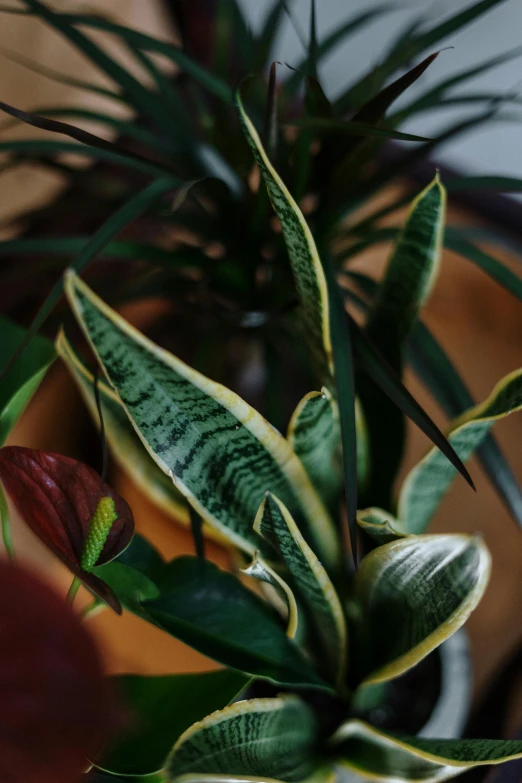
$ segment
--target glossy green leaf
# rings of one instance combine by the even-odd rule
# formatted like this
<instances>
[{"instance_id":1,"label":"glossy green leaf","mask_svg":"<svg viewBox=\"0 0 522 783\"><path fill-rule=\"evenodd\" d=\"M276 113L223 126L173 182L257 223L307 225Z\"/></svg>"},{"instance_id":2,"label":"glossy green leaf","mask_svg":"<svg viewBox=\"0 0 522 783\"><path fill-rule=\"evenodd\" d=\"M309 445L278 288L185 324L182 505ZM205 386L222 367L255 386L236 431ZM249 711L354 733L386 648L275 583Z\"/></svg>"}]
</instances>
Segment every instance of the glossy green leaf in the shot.
<instances>
[{"instance_id":1,"label":"glossy green leaf","mask_svg":"<svg viewBox=\"0 0 522 783\"><path fill-rule=\"evenodd\" d=\"M292 451L286 440L246 403L231 391L203 376L147 339L105 304L71 272L66 281L67 295L79 322L142 441L152 457L204 520L215 527L229 540L252 555L258 547L258 538L251 526L266 491L272 491L280 497L302 527L303 534L311 540L327 563L335 563L339 555L333 523L312 486L301 463Z\"/></svg>"},{"instance_id":2,"label":"glossy green leaf","mask_svg":"<svg viewBox=\"0 0 522 783\"><path fill-rule=\"evenodd\" d=\"M385 733L361 721L355 720L348 722L341 727L334 738L334 751L340 755L340 764L358 773L379 780L386 780L399 777L401 781L422 781L426 783L436 783L458 775L467 769L482 765L497 764L522 756L522 741L509 740L455 739L444 740L402 736Z\"/></svg>"},{"instance_id":3,"label":"glossy green leaf","mask_svg":"<svg viewBox=\"0 0 522 783\"><path fill-rule=\"evenodd\" d=\"M450 230L445 239L445 246L449 249L467 259L483 270L490 277L501 285L518 299L522 301L522 280L506 266L493 257L491 254L483 250L459 235L458 230Z\"/></svg>"},{"instance_id":4,"label":"glossy green leaf","mask_svg":"<svg viewBox=\"0 0 522 783\"><path fill-rule=\"evenodd\" d=\"M143 611L161 628L208 656L229 667L279 683L322 688L328 687L302 655L297 647L287 636L278 618L264 602L248 589L233 575L220 570L213 563L192 557L179 557L167 566L160 584L161 596L155 600L143 602Z\"/></svg>"},{"instance_id":5,"label":"glossy green leaf","mask_svg":"<svg viewBox=\"0 0 522 783\"><path fill-rule=\"evenodd\" d=\"M257 514L254 529L273 546L287 568L296 591L309 612L314 624L325 659L325 669L338 686L344 682L347 660L347 628L340 600L325 570L300 533L298 528L285 506L279 499L271 494L267 494Z\"/></svg>"},{"instance_id":6,"label":"glossy green leaf","mask_svg":"<svg viewBox=\"0 0 522 783\"><path fill-rule=\"evenodd\" d=\"M433 449L410 471L401 488L398 506L398 514L407 532L418 533L424 531L432 516L455 477L455 470L440 453L437 449ZM448 439L462 460L466 461L483 441L494 423L508 415L521 409L522 405L522 370L516 370L508 375L499 382L485 401L467 411L454 421L449 429Z\"/></svg>"},{"instance_id":7,"label":"glossy green leaf","mask_svg":"<svg viewBox=\"0 0 522 783\"><path fill-rule=\"evenodd\" d=\"M363 559L357 576L355 589L359 610L357 621L357 660L358 678L365 683L379 683L395 678L415 665L464 624L481 599L489 578L490 556L481 538L462 535L431 535L427 536L411 536L378 547Z\"/></svg>"},{"instance_id":8,"label":"glossy green leaf","mask_svg":"<svg viewBox=\"0 0 522 783\"><path fill-rule=\"evenodd\" d=\"M186 501L167 475L160 469L147 452L132 426L116 393L104 381L99 381L99 386L105 432L112 455L143 493L159 507L177 521L188 525L189 517ZM94 390L95 377L81 361L66 338L65 333L61 330L56 341L56 349L70 372L96 425L100 425Z\"/></svg>"},{"instance_id":9,"label":"glossy green leaf","mask_svg":"<svg viewBox=\"0 0 522 783\"><path fill-rule=\"evenodd\" d=\"M211 713L226 706L236 698L248 682L248 678L237 672L225 669L217 671L193 674L178 674L162 676L121 675L111 678L114 687L129 716L129 726L107 750L96 761L96 766L113 774L128 775L146 775L163 769L168 755L177 739L195 722L201 720Z\"/></svg>"},{"instance_id":10,"label":"glossy green leaf","mask_svg":"<svg viewBox=\"0 0 522 783\"><path fill-rule=\"evenodd\" d=\"M167 763L167 776L170 781L183 774L199 773L224 773L228 775L252 775L262 778L266 776L287 781L297 781L303 779L311 772L313 765L313 747L316 735L316 723L312 712L305 702L295 696L288 695L270 699L255 699L239 702L209 716L187 730L176 743Z\"/></svg>"},{"instance_id":11,"label":"glossy green leaf","mask_svg":"<svg viewBox=\"0 0 522 783\"><path fill-rule=\"evenodd\" d=\"M52 343L40 336L35 336L28 344L26 351L21 359L3 378L0 384L0 445L3 445L12 428L23 412L56 356ZM0 372L4 371L8 364L9 360L25 339L26 331L5 316L0 316Z\"/></svg>"},{"instance_id":12,"label":"glossy green leaf","mask_svg":"<svg viewBox=\"0 0 522 783\"><path fill-rule=\"evenodd\" d=\"M293 414L288 429L287 438L292 448L303 464L312 483L327 506L334 515L338 510L343 479L342 472L342 464L341 437L338 406L329 391L324 386L321 392L309 392L300 402Z\"/></svg>"},{"instance_id":13,"label":"glossy green leaf","mask_svg":"<svg viewBox=\"0 0 522 783\"><path fill-rule=\"evenodd\" d=\"M332 375L332 362L327 285L321 263L313 237L301 211L267 157L256 129L246 113L238 91L236 95L236 102L242 127L249 143L266 185L274 209L280 220L294 274L297 291L301 302L302 314L313 359L322 378L327 379Z\"/></svg>"}]
</instances>

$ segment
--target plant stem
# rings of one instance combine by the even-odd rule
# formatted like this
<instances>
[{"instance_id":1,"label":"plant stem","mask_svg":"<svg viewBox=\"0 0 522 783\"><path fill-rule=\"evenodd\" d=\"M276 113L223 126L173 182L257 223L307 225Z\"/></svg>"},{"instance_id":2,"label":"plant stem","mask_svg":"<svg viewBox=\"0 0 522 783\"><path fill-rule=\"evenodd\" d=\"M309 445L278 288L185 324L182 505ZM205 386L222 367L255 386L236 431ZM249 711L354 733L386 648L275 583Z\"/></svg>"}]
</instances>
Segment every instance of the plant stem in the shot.
<instances>
[{"instance_id":1,"label":"plant stem","mask_svg":"<svg viewBox=\"0 0 522 783\"><path fill-rule=\"evenodd\" d=\"M2 486L0 483L0 509L1 523L2 537L7 556L11 561L15 560L15 554L8 506L5 494Z\"/></svg>"},{"instance_id":2,"label":"plant stem","mask_svg":"<svg viewBox=\"0 0 522 783\"><path fill-rule=\"evenodd\" d=\"M74 577L66 597L66 602L72 607L75 598L79 588L81 585L81 581L78 577Z\"/></svg>"}]
</instances>

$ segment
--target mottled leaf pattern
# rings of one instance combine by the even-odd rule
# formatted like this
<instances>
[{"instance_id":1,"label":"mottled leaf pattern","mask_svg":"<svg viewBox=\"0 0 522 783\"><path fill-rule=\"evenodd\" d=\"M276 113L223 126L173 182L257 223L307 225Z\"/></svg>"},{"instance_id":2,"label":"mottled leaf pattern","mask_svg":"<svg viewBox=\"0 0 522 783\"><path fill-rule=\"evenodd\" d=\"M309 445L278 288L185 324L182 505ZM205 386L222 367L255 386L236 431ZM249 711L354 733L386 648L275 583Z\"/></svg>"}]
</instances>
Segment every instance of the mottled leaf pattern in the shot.
<instances>
[{"instance_id":1,"label":"mottled leaf pattern","mask_svg":"<svg viewBox=\"0 0 522 783\"><path fill-rule=\"evenodd\" d=\"M443 740L391 735L376 729L362 721L352 720L341 727L333 739L333 743L343 765L363 775L378 780L399 779L403 781L420 781L432 783L449 779L475 766L499 763L522 756L522 741L467 739Z\"/></svg>"},{"instance_id":2,"label":"mottled leaf pattern","mask_svg":"<svg viewBox=\"0 0 522 783\"><path fill-rule=\"evenodd\" d=\"M236 102L242 126L266 185L274 209L280 221L288 251L302 308L302 314L312 355L321 379L329 379L333 373L327 286L322 266L312 234L300 209L270 162L255 128L244 109L239 92L236 92Z\"/></svg>"},{"instance_id":3,"label":"mottled leaf pattern","mask_svg":"<svg viewBox=\"0 0 522 783\"><path fill-rule=\"evenodd\" d=\"M66 291L76 316L142 441L153 458L204 520L215 526L228 540L253 554L258 547L258 538L251 525L266 491L272 491L282 498L302 527L303 533L314 545L326 563L334 563L338 556L336 534L330 517L311 484L302 465L284 438L260 415L232 391L208 379L150 341L122 319L73 274L68 274Z\"/></svg>"},{"instance_id":4,"label":"mottled leaf pattern","mask_svg":"<svg viewBox=\"0 0 522 783\"><path fill-rule=\"evenodd\" d=\"M296 696L283 696L278 698L254 699L240 702L216 712L194 725L183 734L175 745L166 767L168 781L186 773L223 773L229 775L250 775L258 777L268 777L289 781L299 781L310 773L313 763L313 747L316 729L314 716L305 703Z\"/></svg>"},{"instance_id":5,"label":"mottled leaf pattern","mask_svg":"<svg viewBox=\"0 0 522 783\"><path fill-rule=\"evenodd\" d=\"M311 392L304 397L295 410L290 422L287 437L294 451L302 462L312 483L333 515L337 512L343 483L341 437L338 406L328 390L324 387L321 392Z\"/></svg>"},{"instance_id":6,"label":"mottled leaf pattern","mask_svg":"<svg viewBox=\"0 0 522 783\"><path fill-rule=\"evenodd\" d=\"M281 557L289 572L296 590L307 608L314 623L326 660L326 668L330 675L337 683L341 683L344 677L347 657L347 632L343 611L337 594L324 568L303 538L290 514L282 502L275 496L268 493L258 512L254 526L257 532L273 546Z\"/></svg>"},{"instance_id":7,"label":"mottled leaf pattern","mask_svg":"<svg viewBox=\"0 0 522 783\"><path fill-rule=\"evenodd\" d=\"M406 533L419 533L424 531L442 498L449 488L456 475L456 470L441 453L437 448L433 448L410 472L403 483L399 497L398 514ZM515 370L497 384L488 398L482 403L470 409L451 424L448 439L462 461L466 461L480 445L495 422L522 408L522 370Z\"/></svg>"},{"instance_id":8,"label":"mottled leaf pattern","mask_svg":"<svg viewBox=\"0 0 522 783\"><path fill-rule=\"evenodd\" d=\"M364 558L356 578L356 598L359 604L357 664L359 679L368 683L382 682L396 677L415 665L462 625L481 599L489 578L490 561L489 552L480 538L461 535L429 535L408 537L380 546Z\"/></svg>"}]
</instances>

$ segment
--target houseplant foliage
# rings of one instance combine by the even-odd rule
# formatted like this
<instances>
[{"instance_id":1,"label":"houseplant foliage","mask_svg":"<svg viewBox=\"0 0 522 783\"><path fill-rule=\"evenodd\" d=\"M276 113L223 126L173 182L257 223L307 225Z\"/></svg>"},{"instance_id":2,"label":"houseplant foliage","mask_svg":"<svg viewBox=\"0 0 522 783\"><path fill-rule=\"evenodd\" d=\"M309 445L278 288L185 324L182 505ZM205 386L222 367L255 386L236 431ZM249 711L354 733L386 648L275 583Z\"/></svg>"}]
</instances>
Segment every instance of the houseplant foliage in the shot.
<instances>
[{"instance_id":1,"label":"houseplant foliage","mask_svg":"<svg viewBox=\"0 0 522 783\"><path fill-rule=\"evenodd\" d=\"M134 721L100 753L89 757L91 783L138 777L153 781L324 781L345 770L378 780L443 781L470 769L522 757L522 741L428 737L415 726L407 733L402 722L383 726L375 717L410 674L421 674L431 655L460 629L481 599L488 581L490 557L480 536L427 534L426 530L434 510L458 473L471 484L464 462L480 448L488 465L505 466L488 432L496 421L522 406L522 370L503 378L484 402L475 406L445 355L418 317L435 282L444 238L446 192L438 176L412 201L380 283L345 269L346 288L339 285L332 241L314 212L308 221L294 196L300 187L270 155L270 134L263 141L242 99L244 88L235 93L234 110L247 154L261 183L250 195L266 226L278 219L277 253L285 256L279 285L299 300L292 317L295 345L306 341L313 385L297 404L285 437L247 401L147 338L91 289L77 274L146 204L179 186L173 174L151 179L83 249L63 283L68 305L104 377L102 381L61 329L55 346L96 419L100 417L112 454L151 497L177 517L183 508L191 519L199 554L166 562L144 537L132 534L132 516L101 477L90 477L87 510L80 517L76 491L67 495L75 514L56 517L51 507L40 532L52 522L74 550L68 558L55 539L42 537L100 602L124 608L218 662L223 668L212 673L158 677L120 676L113 680ZM444 437L400 382L403 363L410 359L423 369L443 403L449 398L463 408ZM0 479L34 530L34 512L11 475L21 463L27 476L43 467L52 479L68 459L8 447L0 448ZM409 415L434 443L424 458L408 475L394 503L392 487L402 455L404 415ZM205 559L200 527L230 545L238 570L227 573ZM55 14L34 0L25 5L69 33L75 28L69 14ZM312 74L308 80L308 105L317 106L319 85ZM307 155L316 123L302 120ZM209 90L210 73L184 60ZM30 379L50 362L49 354L27 372ZM268 286L263 307L270 309L274 290ZM368 111L353 122L381 120ZM12 549L2 504L3 536ZM352 306L364 314L364 321L354 320ZM175 217L189 215L177 201ZM495 3L476 3L475 14ZM264 313L250 304L245 314Z\"/></svg>"}]
</instances>

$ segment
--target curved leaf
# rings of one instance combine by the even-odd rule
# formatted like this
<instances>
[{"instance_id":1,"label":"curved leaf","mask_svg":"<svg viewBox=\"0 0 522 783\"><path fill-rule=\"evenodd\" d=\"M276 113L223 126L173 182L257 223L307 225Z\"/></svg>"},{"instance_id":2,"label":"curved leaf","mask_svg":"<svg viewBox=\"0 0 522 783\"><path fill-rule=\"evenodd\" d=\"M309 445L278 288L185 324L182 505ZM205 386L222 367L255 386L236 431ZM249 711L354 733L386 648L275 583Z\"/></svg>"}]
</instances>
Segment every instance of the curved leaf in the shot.
<instances>
[{"instance_id":1,"label":"curved leaf","mask_svg":"<svg viewBox=\"0 0 522 783\"><path fill-rule=\"evenodd\" d=\"M342 765L378 780L387 780L400 777L401 781L421 781L429 783L446 780L476 766L502 763L522 756L522 741L512 740L449 739L443 740L391 735L378 730L360 720L353 720L341 727L334 739L336 752Z\"/></svg>"},{"instance_id":2,"label":"curved leaf","mask_svg":"<svg viewBox=\"0 0 522 783\"><path fill-rule=\"evenodd\" d=\"M380 546L363 559L356 580L355 592L360 611L356 638L359 642L357 665L360 679L367 683L383 682L402 674L417 663L463 625L480 600L488 582L490 565L489 553L481 539L463 535L434 535L430 536L412 536Z\"/></svg>"},{"instance_id":3,"label":"curved leaf","mask_svg":"<svg viewBox=\"0 0 522 783\"><path fill-rule=\"evenodd\" d=\"M315 719L309 707L299 697L287 695L272 699L254 699L240 702L214 713L190 728L182 735L174 747L167 763L167 779L171 781L180 775L190 773L225 773L229 775L254 775L260 777L266 776L289 781L299 781L309 774L313 766L313 749L316 733Z\"/></svg>"},{"instance_id":4,"label":"curved leaf","mask_svg":"<svg viewBox=\"0 0 522 783\"><path fill-rule=\"evenodd\" d=\"M433 449L410 471L401 488L398 506L398 515L404 526L404 530L410 533L419 533L425 529L442 498L450 486L456 474L455 470L437 449ZM467 460L482 442L495 422L522 408L522 370L516 370L508 375L499 382L485 401L464 413L452 423L448 436L449 441L462 460Z\"/></svg>"},{"instance_id":5,"label":"curved leaf","mask_svg":"<svg viewBox=\"0 0 522 783\"><path fill-rule=\"evenodd\" d=\"M144 447L132 426L117 395L106 383L98 381L106 437L113 455L115 459L145 495L178 522L188 525L190 521L186 500L176 488L170 479L157 465ZM87 369L73 349L62 330L59 334L56 343L56 349L69 370L96 425L100 424L94 390L95 379L93 374ZM214 528L209 528L210 533L215 535Z\"/></svg>"},{"instance_id":6,"label":"curved leaf","mask_svg":"<svg viewBox=\"0 0 522 783\"><path fill-rule=\"evenodd\" d=\"M310 116L293 120L289 120L284 124L307 130L315 131L318 134L341 134L352 135L358 137L373 137L398 140L405 142L425 142L430 140L428 138L401 132L394 129L377 126L361 121L346 121L321 117Z\"/></svg>"},{"instance_id":7,"label":"curved leaf","mask_svg":"<svg viewBox=\"0 0 522 783\"><path fill-rule=\"evenodd\" d=\"M287 623L287 636L292 639L297 636L299 625L299 616L298 609L294 594L290 587L275 570L271 568L265 560L261 557L260 553L256 553L255 558L248 567L242 570L243 573L260 581L271 586L275 591L277 596L282 599L285 608Z\"/></svg>"},{"instance_id":8,"label":"curved leaf","mask_svg":"<svg viewBox=\"0 0 522 783\"><path fill-rule=\"evenodd\" d=\"M264 149L256 129L244 109L239 92L236 92L236 103L242 127L264 180L274 209L280 221L294 275L297 291L301 302L303 318L313 359L321 378L327 380L333 374L327 286L322 266L312 234L301 211L272 165Z\"/></svg>"},{"instance_id":9,"label":"curved leaf","mask_svg":"<svg viewBox=\"0 0 522 783\"><path fill-rule=\"evenodd\" d=\"M116 692L129 714L129 726L111 746L95 761L96 767L114 774L129 775L147 775L164 768L166 759L175 742L187 728L210 713L227 705L236 698L248 682L246 676L232 670L224 670L212 672L158 676L120 675L112 678L112 683Z\"/></svg>"},{"instance_id":10,"label":"curved leaf","mask_svg":"<svg viewBox=\"0 0 522 783\"><path fill-rule=\"evenodd\" d=\"M312 486L301 463L292 451L287 441L254 410L230 390L208 379L147 339L99 299L84 283L71 273L66 278L66 292L76 317L120 399L139 436L152 457L206 522L214 526L229 540L252 555L258 547L258 538L251 526L266 491L272 491L281 497L302 526L304 534L313 541L325 562L334 563L338 557L336 536L329 516Z\"/></svg>"},{"instance_id":11,"label":"curved leaf","mask_svg":"<svg viewBox=\"0 0 522 783\"><path fill-rule=\"evenodd\" d=\"M449 231L445 239L445 246L449 249L470 261L480 268L490 277L502 286L514 296L518 299L522 301L522 279L515 274L505 265L497 260L490 254L475 245L460 235L459 231L454 229Z\"/></svg>"},{"instance_id":12,"label":"curved leaf","mask_svg":"<svg viewBox=\"0 0 522 783\"><path fill-rule=\"evenodd\" d=\"M53 346L47 339L36 335L28 345L22 359L2 379L0 386L0 447L4 443L11 430L29 402L56 356ZM4 316L0 316L0 373L7 365L9 360L25 339L26 332L14 322Z\"/></svg>"},{"instance_id":13,"label":"curved leaf","mask_svg":"<svg viewBox=\"0 0 522 783\"><path fill-rule=\"evenodd\" d=\"M167 632L206 655L229 667L279 683L322 688L329 688L303 656L296 645L288 638L278 618L262 600L243 585L236 576L221 570L208 561L192 557L179 557L167 566L160 581L161 597L142 603L144 618L153 621Z\"/></svg>"},{"instance_id":14,"label":"curved leaf","mask_svg":"<svg viewBox=\"0 0 522 783\"><path fill-rule=\"evenodd\" d=\"M326 669L337 684L341 684L344 679L347 660L347 632L345 619L339 598L325 570L300 533L298 528L284 504L276 497L268 492L257 514L254 529L275 548L287 567L297 591L308 610L314 623L326 661Z\"/></svg>"},{"instance_id":15,"label":"curved leaf","mask_svg":"<svg viewBox=\"0 0 522 783\"><path fill-rule=\"evenodd\" d=\"M357 519L360 528L369 535L380 545L405 537L408 534L401 529L401 523L391 514L377 507L371 507L358 512Z\"/></svg>"},{"instance_id":16,"label":"curved leaf","mask_svg":"<svg viewBox=\"0 0 522 783\"><path fill-rule=\"evenodd\" d=\"M328 390L324 386L321 392L310 392L302 399L293 414L288 429L287 438L292 448L303 464L312 483L327 507L333 513L337 512L343 480L340 424L337 404Z\"/></svg>"}]
</instances>

